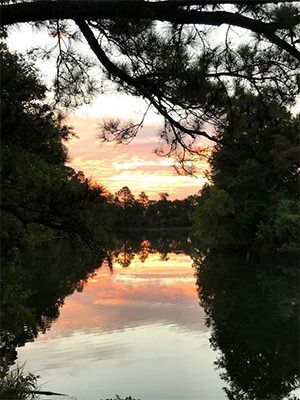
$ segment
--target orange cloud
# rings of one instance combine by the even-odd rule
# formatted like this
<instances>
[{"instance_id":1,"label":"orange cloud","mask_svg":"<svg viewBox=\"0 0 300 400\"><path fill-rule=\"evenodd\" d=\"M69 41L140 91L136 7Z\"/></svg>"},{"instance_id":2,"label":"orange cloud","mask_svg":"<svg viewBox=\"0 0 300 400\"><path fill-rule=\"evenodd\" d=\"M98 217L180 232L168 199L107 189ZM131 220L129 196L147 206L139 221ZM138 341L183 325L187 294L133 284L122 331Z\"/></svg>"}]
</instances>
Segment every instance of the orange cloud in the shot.
<instances>
[{"instance_id":1,"label":"orange cloud","mask_svg":"<svg viewBox=\"0 0 300 400\"><path fill-rule=\"evenodd\" d=\"M74 126L75 131L78 135L79 139L74 138L68 143L69 155L70 160L68 164L76 170L82 170L87 177L103 185L110 191L115 192L124 186L128 186L134 195L138 195L141 191L145 191L151 198L157 198L159 192L168 192L171 198L183 198L199 191L206 179L201 174L197 178L189 176L178 176L172 166L174 162L171 158L162 158L157 156L154 152L157 142L157 137L158 125L148 125L143 130L130 144L124 145L118 145L114 143L103 143L97 138L97 134L99 119L89 116L70 115L69 119L69 123ZM200 174L207 168L207 164L202 161L197 163Z\"/></svg>"}]
</instances>

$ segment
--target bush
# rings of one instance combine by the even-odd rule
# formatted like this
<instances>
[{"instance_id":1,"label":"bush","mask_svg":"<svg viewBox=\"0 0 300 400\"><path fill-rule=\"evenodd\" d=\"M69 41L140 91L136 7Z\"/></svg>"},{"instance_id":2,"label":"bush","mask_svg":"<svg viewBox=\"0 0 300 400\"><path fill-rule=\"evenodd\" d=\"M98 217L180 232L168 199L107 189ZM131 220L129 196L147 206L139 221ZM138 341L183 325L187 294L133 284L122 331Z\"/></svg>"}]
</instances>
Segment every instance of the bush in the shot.
<instances>
[{"instance_id":1,"label":"bush","mask_svg":"<svg viewBox=\"0 0 300 400\"><path fill-rule=\"evenodd\" d=\"M37 398L35 393L34 393L37 389L37 382L38 376L31 373L24 372L24 365L20 367L18 366L14 369L9 372L0 382L0 398L4 400L32 400Z\"/></svg>"}]
</instances>

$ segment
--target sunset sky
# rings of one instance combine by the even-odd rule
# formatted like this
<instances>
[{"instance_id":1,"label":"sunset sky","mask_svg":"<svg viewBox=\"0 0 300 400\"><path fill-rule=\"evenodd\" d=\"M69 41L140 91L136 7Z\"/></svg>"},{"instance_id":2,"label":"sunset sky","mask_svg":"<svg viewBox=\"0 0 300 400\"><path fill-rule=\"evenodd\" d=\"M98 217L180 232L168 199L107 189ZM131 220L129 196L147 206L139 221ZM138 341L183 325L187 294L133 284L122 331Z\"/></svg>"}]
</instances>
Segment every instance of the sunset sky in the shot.
<instances>
[{"instance_id":1,"label":"sunset sky","mask_svg":"<svg viewBox=\"0 0 300 400\"><path fill-rule=\"evenodd\" d=\"M47 336L41 336L39 340L45 340L59 336L70 336L79 330L90 333L96 329L105 332L113 332L128 327L135 328L135 327L161 323L174 324L181 330L208 331L204 324L204 313L198 304L198 298L191 258L184 254L169 253L167 261L162 260L158 252L149 255L145 261L141 261L140 257L136 254L127 268L123 268L115 259L113 263L113 274L105 264L95 272L89 279L82 292L76 292L67 298L62 308L60 317Z\"/></svg>"},{"instance_id":2,"label":"sunset sky","mask_svg":"<svg viewBox=\"0 0 300 400\"><path fill-rule=\"evenodd\" d=\"M77 171L83 171L86 176L103 185L111 192L115 192L124 186L128 186L136 196L144 190L152 200L159 197L160 192L168 192L171 199L182 198L198 192L205 181L204 172L208 167L204 160L197 163L198 171L196 177L177 175L173 167L174 159L158 157L154 152L158 142L158 133L163 120L151 110L147 115L143 129L130 145L117 145L113 143L103 143L96 138L99 126L104 119L115 118L140 122L147 106L141 99L114 92L108 83L105 83L105 94L98 95L90 105L83 106L69 113L67 123L72 126L79 137L68 142L69 158L69 165ZM34 31L29 25L20 27L12 27L9 32L8 45L12 51L25 52L33 47L53 46L55 39L49 37L46 31ZM51 87L55 73L55 61L36 60L36 65L39 69L42 81ZM300 100L293 111L298 113L300 109ZM83 51L87 51L86 46L82 45ZM99 81L101 81L101 75L99 71Z\"/></svg>"},{"instance_id":3,"label":"sunset sky","mask_svg":"<svg viewBox=\"0 0 300 400\"><path fill-rule=\"evenodd\" d=\"M119 145L115 143L104 143L97 139L97 132L99 132L99 125L103 119L111 117L127 119L139 120L141 112L145 106L139 99L122 95L104 95L98 97L92 106L85 106L69 116L68 121L74 128L79 137L72 139L68 145L70 160L69 164L76 170L82 170L87 177L102 184L111 192L115 192L124 186L128 186L136 196L144 190L151 199L157 198L160 192L166 192L170 194L170 198L183 198L199 191L204 182L203 172L207 167L205 162L198 162L199 172L196 177L186 176L179 176L173 168L174 159L157 156L154 152L158 144L158 134L161 121L154 113L150 113L144 128L130 144Z\"/></svg>"},{"instance_id":4,"label":"sunset sky","mask_svg":"<svg viewBox=\"0 0 300 400\"><path fill-rule=\"evenodd\" d=\"M130 145L118 145L111 143L101 143L97 138L98 125L105 119L112 117L139 122L147 106L143 100L118 93L114 93L108 86L104 95L99 95L91 105L81 107L69 113L67 121L74 129L79 137L68 142L69 156L69 165L77 171L83 171L86 176L103 185L110 191L114 192L127 185L135 196L144 190L151 199L159 198L159 192L166 192L170 194L170 199L186 197L199 191L204 182L203 172L207 167L204 162L199 162L197 177L179 176L173 168L174 159L158 157L154 152L158 142L158 134L162 121L160 117L150 110L145 121L144 128ZM55 39L49 37L45 31L35 31L29 26L18 27L12 27L9 33L8 46L13 51L26 52L34 46L38 47L53 46ZM55 72L55 62L37 60L35 64L40 71L41 80L51 87Z\"/></svg>"}]
</instances>

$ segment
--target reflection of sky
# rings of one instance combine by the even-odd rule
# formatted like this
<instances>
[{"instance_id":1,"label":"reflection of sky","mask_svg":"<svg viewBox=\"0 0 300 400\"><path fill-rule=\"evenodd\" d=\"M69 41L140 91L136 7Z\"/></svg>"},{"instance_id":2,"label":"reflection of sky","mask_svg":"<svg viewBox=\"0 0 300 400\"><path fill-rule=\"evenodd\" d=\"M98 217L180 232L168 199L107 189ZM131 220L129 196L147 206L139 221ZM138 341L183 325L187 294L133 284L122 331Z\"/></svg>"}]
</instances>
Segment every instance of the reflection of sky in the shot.
<instances>
[{"instance_id":1,"label":"reflection of sky","mask_svg":"<svg viewBox=\"0 0 300 400\"><path fill-rule=\"evenodd\" d=\"M161 261L157 254L150 254L144 264L135 256L129 268L122 268L115 264L113 274L107 269L99 269L95 276L90 279L83 293L76 293L71 297L67 299L61 313L60 321L49 335L68 335L74 331L80 330L85 332L102 331L111 331L155 323L175 324L183 330L204 330L203 313L197 304L197 297L194 279L190 266L189 258L182 254L174 254L168 262Z\"/></svg>"},{"instance_id":2,"label":"reflection of sky","mask_svg":"<svg viewBox=\"0 0 300 400\"><path fill-rule=\"evenodd\" d=\"M115 263L113 275L107 268L101 268L90 279L82 292L77 292L67 298L57 321L45 335L41 335L34 343L28 343L19 350L19 362L26 361L27 369L40 374L44 381L50 381L44 387L50 390L69 394L81 400L97 400L116 394L138 396L143 400L176 399L223 399L220 379L213 366L216 355L209 347L209 333L204 324L204 312L199 306L190 258L183 254L169 254L169 261L162 261L157 253L151 254L143 264L136 256L128 268L122 268Z\"/></svg>"}]
</instances>

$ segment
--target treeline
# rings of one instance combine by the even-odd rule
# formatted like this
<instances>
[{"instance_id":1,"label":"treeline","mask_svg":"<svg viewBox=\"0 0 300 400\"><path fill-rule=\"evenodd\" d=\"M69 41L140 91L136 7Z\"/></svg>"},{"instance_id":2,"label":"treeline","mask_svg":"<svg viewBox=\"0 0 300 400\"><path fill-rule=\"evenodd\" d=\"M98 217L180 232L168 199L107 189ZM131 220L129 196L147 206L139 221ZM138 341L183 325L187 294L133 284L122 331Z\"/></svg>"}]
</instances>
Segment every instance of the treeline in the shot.
<instances>
[{"instance_id":1,"label":"treeline","mask_svg":"<svg viewBox=\"0 0 300 400\"><path fill-rule=\"evenodd\" d=\"M74 134L73 129L65 124L62 116L50 105L45 102L47 92L46 88L39 80L35 68L19 55L11 54L3 42L1 48L1 94L2 98L1 117L2 126L1 135L1 245L3 262L17 264L17 250L38 245L42 241L59 236L76 237L95 252L99 253L112 242L114 229L181 227L186 227L191 224L190 217L195 208L196 200L193 195L183 200L169 201L167 193L161 193L159 201L152 201L143 191L136 200L127 186L123 188L114 195L108 194L104 188L91 183L82 172L77 172L66 165L67 157L66 143Z\"/></svg>"},{"instance_id":2,"label":"treeline","mask_svg":"<svg viewBox=\"0 0 300 400\"><path fill-rule=\"evenodd\" d=\"M258 97L241 89L237 89L236 96L231 102L232 112L226 121L227 127L220 132L219 140L223 143L216 145L209 160L210 168L210 183L203 187L196 212L193 217L195 245L202 250L226 250L241 249L252 252L276 252L294 254L299 251L300 206L298 194L299 186L299 153L300 114L294 116L285 105L266 98L262 107Z\"/></svg>"},{"instance_id":3,"label":"treeline","mask_svg":"<svg viewBox=\"0 0 300 400\"><path fill-rule=\"evenodd\" d=\"M39 245L42 241L64 236L79 239L95 253L102 254L104 249L113 241L113 231L117 229L187 227L191 225L190 217L196 207L196 196L191 196L183 200L168 200L168 193L161 193L159 200L153 201L143 192L135 199L129 188L124 187L114 195L108 193L102 186L93 184L82 174L65 165L68 157L66 143L74 134L72 128L64 123L63 116L51 105L46 102L47 89L40 81L35 67L19 55L10 53L4 43L1 43L1 95L2 99L1 120L1 238L2 263L17 265L18 250Z\"/></svg>"},{"instance_id":4,"label":"treeline","mask_svg":"<svg viewBox=\"0 0 300 400\"><path fill-rule=\"evenodd\" d=\"M200 196L190 196L182 200L168 200L168 193L161 193L159 200L153 201L143 191L136 199L128 187L124 187L115 194L107 194L103 187L94 185L82 174L65 165L67 160L67 152L65 144L74 133L54 107L45 102L47 91L38 79L36 70L21 57L9 52L6 45L1 44L1 88L2 96L1 119L2 124L1 137L2 144L1 153L1 241L2 256L6 257L10 250L37 244L43 238L62 234L79 238L88 246L100 251L112 241L111 232L118 229L180 228L193 225L195 244L198 249L259 248L277 249L283 252L296 252L299 246L299 202L298 198L300 117L290 114L286 106L266 99L263 107L256 96L238 87L231 103L231 112L220 129L219 140L210 157L209 184L205 185Z\"/></svg>"},{"instance_id":5,"label":"treeline","mask_svg":"<svg viewBox=\"0 0 300 400\"><path fill-rule=\"evenodd\" d=\"M6 45L2 43L1 48L1 142L1 248L4 259L13 250L38 244L44 238L64 235L80 237L85 244L99 251L108 240L108 234L111 224L106 207L107 201L102 187L92 186L81 172L77 172L65 165L67 160L67 150L65 144L74 134L71 127L64 124L63 117L50 105L45 102L47 91L45 86L40 83L35 68L21 57L8 51Z\"/></svg>"},{"instance_id":6,"label":"treeline","mask_svg":"<svg viewBox=\"0 0 300 400\"><path fill-rule=\"evenodd\" d=\"M159 193L159 200L150 200L145 192L141 192L136 199L129 188L125 186L114 194L110 194L107 199L108 205L110 211L114 229L123 229L142 228L146 229L179 228L187 227L191 226L191 216L196 209L197 201L197 195L192 195L182 200L168 200L168 193Z\"/></svg>"}]
</instances>

